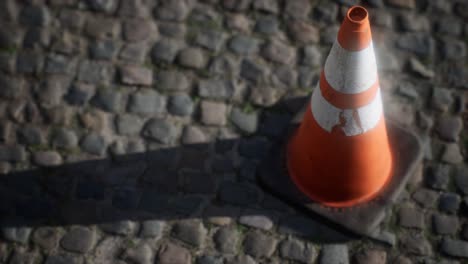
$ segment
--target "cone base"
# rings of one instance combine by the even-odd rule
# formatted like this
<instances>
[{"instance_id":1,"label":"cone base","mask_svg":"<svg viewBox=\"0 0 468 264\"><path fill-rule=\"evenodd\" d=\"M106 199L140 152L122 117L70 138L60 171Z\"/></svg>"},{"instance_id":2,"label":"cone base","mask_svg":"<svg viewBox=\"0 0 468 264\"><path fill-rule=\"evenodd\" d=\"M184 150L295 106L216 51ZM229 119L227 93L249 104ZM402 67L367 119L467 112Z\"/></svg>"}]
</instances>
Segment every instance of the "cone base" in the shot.
<instances>
[{"instance_id":1,"label":"cone base","mask_svg":"<svg viewBox=\"0 0 468 264\"><path fill-rule=\"evenodd\" d=\"M341 208L329 207L312 200L298 189L288 173L286 162L286 143L290 137L285 137L285 140L276 144L260 165L257 171L257 178L260 184L264 189L285 202L298 209L319 217L331 225L351 232L356 234L375 238L375 233L384 217L386 209L393 205L409 179L413 174L419 163L422 159L422 148L416 135L392 122L387 120L386 125L393 156L394 166L389 182L375 195L366 202L354 206ZM298 123L291 125L291 131L297 130ZM296 118L296 120L301 120L301 118Z\"/></svg>"}]
</instances>

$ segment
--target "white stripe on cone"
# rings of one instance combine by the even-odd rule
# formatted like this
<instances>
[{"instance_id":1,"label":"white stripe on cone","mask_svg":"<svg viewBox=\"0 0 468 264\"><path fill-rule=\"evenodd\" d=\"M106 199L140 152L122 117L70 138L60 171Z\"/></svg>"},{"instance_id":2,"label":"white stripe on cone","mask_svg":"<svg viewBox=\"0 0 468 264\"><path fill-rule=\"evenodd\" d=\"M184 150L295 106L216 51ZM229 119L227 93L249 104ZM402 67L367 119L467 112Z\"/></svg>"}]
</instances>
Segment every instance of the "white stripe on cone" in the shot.
<instances>
[{"instance_id":1,"label":"white stripe on cone","mask_svg":"<svg viewBox=\"0 0 468 264\"><path fill-rule=\"evenodd\" d=\"M311 108L313 117L323 129L329 132L336 126L340 126L340 115L344 120L344 124L341 124L341 127L346 136L353 136L361 134L374 128L378 123L382 115L382 103L380 89L379 87L375 97L370 103L362 107L355 109L341 109L334 106L327 101L322 95L318 84L317 87L314 91L311 100ZM355 115L360 119L356 120ZM356 114L352 113L356 112Z\"/></svg>"},{"instance_id":2,"label":"white stripe on cone","mask_svg":"<svg viewBox=\"0 0 468 264\"><path fill-rule=\"evenodd\" d=\"M332 88L340 92L347 94L354 94L362 92L371 87L377 80L377 71L374 52L372 43L371 41L367 48L359 51L347 51L340 45L338 41L335 41L328 57L327 58L324 69L325 78Z\"/></svg>"}]
</instances>

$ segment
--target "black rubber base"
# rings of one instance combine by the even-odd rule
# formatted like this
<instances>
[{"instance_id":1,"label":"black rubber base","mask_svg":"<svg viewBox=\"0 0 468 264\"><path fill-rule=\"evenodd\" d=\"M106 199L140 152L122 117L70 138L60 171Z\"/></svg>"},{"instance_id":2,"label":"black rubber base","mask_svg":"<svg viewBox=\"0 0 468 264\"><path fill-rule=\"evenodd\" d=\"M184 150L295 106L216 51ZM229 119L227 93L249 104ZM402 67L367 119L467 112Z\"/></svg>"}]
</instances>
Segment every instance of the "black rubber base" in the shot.
<instances>
[{"instance_id":1,"label":"black rubber base","mask_svg":"<svg viewBox=\"0 0 468 264\"><path fill-rule=\"evenodd\" d=\"M269 154L261 163L257 172L257 177L261 186L270 193L294 207L317 215L333 226L346 230L358 235L362 235L375 238L378 226L384 218L386 209L394 203L399 195L414 172L417 166L422 159L422 148L416 135L392 122L387 122L387 127L390 143L394 157L394 171L389 184L372 200L352 207L338 208L334 208L326 207L313 201L303 194L295 185L290 178L286 169L285 154L285 146L289 137L285 137L284 141L278 143L274 146ZM297 128L297 120L302 120L301 115L299 115L295 124L291 124L291 132Z\"/></svg>"}]
</instances>

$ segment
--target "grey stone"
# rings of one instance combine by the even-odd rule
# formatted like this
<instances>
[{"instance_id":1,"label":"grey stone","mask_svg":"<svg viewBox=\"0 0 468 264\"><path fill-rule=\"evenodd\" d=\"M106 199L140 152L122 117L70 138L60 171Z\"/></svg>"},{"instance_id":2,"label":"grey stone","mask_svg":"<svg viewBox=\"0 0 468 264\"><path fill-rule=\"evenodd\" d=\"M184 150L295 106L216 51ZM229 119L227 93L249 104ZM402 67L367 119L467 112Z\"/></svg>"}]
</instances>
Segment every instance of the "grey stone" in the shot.
<instances>
[{"instance_id":1,"label":"grey stone","mask_svg":"<svg viewBox=\"0 0 468 264\"><path fill-rule=\"evenodd\" d=\"M265 79L265 77L267 74L267 69L265 65L253 60L249 59L243 59L241 63L241 69L240 76L255 83L258 83Z\"/></svg>"},{"instance_id":2,"label":"grey stone","mask_svg":"<svg viewBox=\"0 0 468 264\"><path fill-rule=\"evenodd\" d=\"M348 248L346 245L342 244L332 244L330 245L325 245L322 249L322 251L320 257L320 263L323 264L339 264L345 264L349 263Z\"/></svg>"},{"instance_id":3,"label":"grey stone","mask_svg":"<svg viewBox=\"0 0 468 264\"><path fill-rule=\"evenodd\" d=\"M60 11L58 18L60 21L61 25L65 28L69 29L71 31L77 32L81 30L83 28L85 21L85 15L83 11L74 9L63 8Z\"/></svg>"},{"instance_id":4,"label":"grey stone","mask_svg":"<svg viewBox=\"0 0 468 264\"><path fill-rule=\"evenodd\" d=\"M279 41L273 40L268 43L267 46L263 49L262 53L265 58L271 60L271 61L286 64L290 64L294 62L295 60L296 54L296 50L292 47L284 43Z\"/></svg>"},{"instance_id":5,"label":"grey stone","mask_svg":"<svg viewBox=\"0 0 468 264\"><path fill-rule=\"evenodd\" d=\"M54 151L38 151L40 152L35 152L33 155L33 159L34 163L40 166L43 166L48 167L61 165L63 162L63 160L61 156L58 152Z\"/></svg>"},{"instance_id":6,"label":"grey stone","mask_svg":"<svg viewBox=\"0 0 468 264\"><path fill-rule=\"evenodd\" d=\"M304 263L313 263L317 257L317 253L315 249L311 244L307 243L307 244L297 239L289 238L289 239L282 241L279 246L279 250L281 257Z\"/></svg>"},{"instance_id":7,"label":"grey stone","mask_svg":"<svg viewBox=\"0 0 468 264\"><path fill-rule=\"evenodd\" d=\"M443 45L442 52L445 57L446 58L452 60L461 60L467 56L467 51L465 43L461 41L452 39L446 39L443 41Z\"/></svg>"},{"instance_id":8,"label":"grey stone","mask_svg":"<svg viewBox=\"0 0 468 264\"><path fill-rule=\"evenodd\" d=\"M339 27L337 26L329 26L331 27L327 27L320 32L320 40L323 44L324 43L331 45L334 44L337 35L339 31Z\"/></svg>"},{"instance_id":9,"label":"grey stone","mask_svg":"<svg viewBox=\"0 0 468 264\"><path fill-rule=\"evenodd\" d=\"M78 80L81 81L90 83L95 84L109 84L114 76L114 68L109 64L101 62L85 60L80 63L78 74Z\"/></svg>"},{"instance_id":10,"label":"grey stone","mask_svg":"<svg viewBox=\"0 0 468 264\"><path fill-rule=\"evenodd\" d=\"M138 19L133 19L125 21L123 27L123 35L125 40L129 42L141 42L145 41L151 36L152 38L157 37L157 31L153 30L152 27L151 23L147 20L140 19L136 18Z\"/></svg>"},{"instance_id":11,"label":"grey stone","mask_svg":"<svg viewBox=\"0 0 468 264\"><path fill-rule=\"evenodd\" d=\"M115 263L117 257L121 252L121 240L119 237L111 236L107 236L100 241L96 247L95 251L94 256L91 260L95 262L95 263L99 263L108 264Z\"/></svg>"},{"instance_id":12,"label":"grey stone","mask_svg":"<svg viewBox=\"0 0 468 264\"><path fill-rule=\"evenodd\" d=\"M454 16L442 16L444 17L440 17L436 24L435 28L438 33L456 36L459 36L462 32L463 28L462 27L463 23L460 21Z\"/></svg>"},{"instance_id":13,"label":"grey stone","mask_svg":"<svg viewBox=\"0 0 468 264\"><path fill-rule=\"evenodd\" d=\"M250 23L249 19L246 15L242 14L232 14L227 16L226 21L227 27L232 30L235 31L246 33L250 31Z\"/></svg>"},{"instance_id":14,"label":"grey stone","mask_svg":"<svg viewBox=\"0 0 468 264\"><path fill-rule=\"evenodd\" d=\"M151 89L141 89L137 92L132 94L130 97L128 105L128 111L132 113L141 114L143 115L160 114L164 113L166 106L166 97L161 95L157 92Z\"/></svg>"},{"instance_id":15,"label":"grey stone","mask_svg":"<svg viewBox=\"0 0 468 264\"><path fill-rule=\"evenodd\" d=\"M92 42L91 46L90 47L90 54L93 59L102 60L112 60L115 56L118 50L119 46L116 42L112 40L107 39L105 40Z\"/></svg>"},{"instance_id":16,"label":"grey stone","mask_svg":"<svg viewBox=\"0 0 468 264\"><path fill-rule=\"evenodd\" d=\"M138 226L135 222L128 220L122 220L120 221L116 221L100 224L100 228L105 232L117 235L128 236L135 234Z\"/></svg>"},{"instance_id":17,"label":"grey stone","mask_svg":"<svg viewBox=\"0 0 468 264\"><path fill-rule=\"evenodd\" d=\"M438 214L434 214L432 218L433 224L433 228L436 234L443 235L454 235L457 231L459 227L459 222L457 217L453 216L449 216Z\"/></svg>"},{"instance_id":18,"label":"grey stone","mask_svg":"<svg viewBox=\"0 0 468 264\"><path fill-rule=\"evenodd\" d=\"M422 229L425 227L424 214L422 211L412 207L402 207L399 211L399 224L405 227L415 228Z\"/></svg>"},{"instance_id":19,"label":"grey stone","mask_svg":"<svg viewBox=\"0 0 468 264\"><path fill-rule=\"evenodd\" d=\"M420 31L429 32L430 30L430 25L431 27L429 20L426 16L417 15L410 13L402 13L399 17L399 22L401 27L406 31Z\"/></svg>"},{"instance_id":20,"label":"grey stone","mask_svg":"<svg viewBox=\"0 0 468 264\"><path fill-rule=\"evenodd\" d=\"M80 144L81 148L85 151L95 155L103 155L107 147L107 144L105 140L101 135L94 133L90 133L83 138Z\"/></svg>"},{"instance_id":21,"label":"grey stone","mask_svg":"<svg viewBox=\"0 0 468 264\"><path fill-rule=\"evenodd\" d=\"M303 0L292 0L285 2L285 4L284 11L287 16L298 19L305 19L308 15L311 9L311 4L309 1Z\"/></svg>"},{"instance_id":22,"label":"grey stone","mask_svg":"<svg viewBox=\"0 0 468 264\"><path fill-rule=\"evenodd\" d=\"M222 253L227 254L235 254L237 250L239 242L239 233L236 228L230 227L221 227L215 234L213 238L216 248L216 249Z\"/></svg>"},{"instance_id":23,"label":"grey stone","mask_svg":"<svg viewBox=\"0 0 468 264\"><path fill-rule=\"evenodd\" d=\"M233 257L227 260L226 263L227 264L256 264L257 262L251 257L247 255L238 255L240 256Z\"/></svg>"},{"instance_id":24,"label":"grey stone","mask_svg":"<svg viewBox=\"0 0 468 264\"><path fill-rule=\"evenodd\" d=\"M277 14L279 11L279 6L278 1L274 0L254 0L253 4L253 8L260 11L268 12L273 14Z\"/></svg>"},{"instance_id":25,"label":"grey stone","mask_svg":"<svg viewBox=\"0 0 468 264\"><path fill-rule=\"evenodd\" d=\"M225 41L225 36L222 32L214 30L205 29L198 32L195 39L195 43L199 45L212 51L220 51Z\"/></svg>"},{"instance_id":26,"label":"grey stone","mask_svg":"<svg viewBox=\"0 0 468 264\"><path fill-rule=\"evenodd\" d=\"M438 121L437 128L436 128L439 135L442 139L449 141L454 142L458 140L458 137L463 128L463 123L461 118L457 117L441 117Z\"/></svg>"},{"instance_id":27,"label":"grey stone","mask_svg":"<svg viewBox=\"0 0 468 264\"><path fill-rule=\"evenodd\" d=\"M34 264L36 259L40 258L40 256L36 253L29 251L18 249L20 250L15 250L10 258L9 262L7 263L12 264Z\"/></svg>"},{"instance_id":28,"label":"grey stone","mask_svg":"<svg viewBox=\"0 0 468 264\"><path fill-rule=\"evenodd\" d=\"M173 62L178 52L182 47L182 44L175 40L165 38L156 43L152 50L152 55L153 61L157 61L155 62L161 61L169 63Z\"/></svg>"},{"instance_id":29,"label":"grey stone","mask_svg":"<svg viewBox=\"0 0 468 264\"><path fill-rule=\"evenodd\" d=\"M49 11L47 7L46 6L34 5L26 5L21 11L19 17L20 23L21 23L26 26L37 27L37 26L42 27L46 27L50 24L51 20L51 16Z\"/></svg>"},{"instance_id":30,"label":"grey stone","mask_svg":"<svg viewBox=\"0 0 468 264\"><path fill-rule=\"evenodd\" d=\"M202 101L200 105L201 111L201 121L203 124L210 125L225 125L226 123L226 104L222 103L206 101Z\"/></svg>"},{"instance_id":31,"label":"grey stone","mask_svg":"<svg viewBox=\"0 0 468 264\"><path fill-rule=\"evenodd\" d=\"M217 79L210 79L206 80L200 80L199 84L198 85L198 93L200 97L212 99L226 99L231 98L234 94L234 90L233 86L229 81Z\"/></svg>"},{"instance_id":32,"label":"grey stone","mask_svg":"<svg viewBox=\"0 0 468 264\"><path fill-rule=\"evenodd\" d=\"M257 113L246 113L242 111L242 110L238 108L234 108L231 112L230 116L230 120L234 123L234 125L242 131L246 133L254 133L257 129L258 120L258 116Z\"/></svg>"},{"instance_id":33,"label":"grey stone","mask_svg":"<svg viewBox=\"0 0 468 264\"><path fill-rule=\"evenodd\" d=\"M277 90L272 87L266 87L262 86L260 87L252 87L250 93L250 100L254 105L267 107L270 106L274 105L279 99L279 94Z\"/></svg>"},{"instance_id":34,"label":"grey stone","mask_svg":"<svg viewBox=\"0 0 468 264\"><path fill-rule=\"evenodd\" d=\"M437 200L439 196L438 192L427 189L418 189L412 196L415 201L419 203L422 207L430 208L434 207L435 203Z\"/></svg>"},{"instance_id":35,"label":"grey stone","mask_svg":"<svg viewBox=\"0 0 468 264\"><path fill-rule=\"evenodd\" d=\"M258 231L248 232L244 241L244 247L245 253L257 258L264 257L270 257L275 250L276 246L278 242L276 239L271 236Z\"/></svg>"},{"instance_id":36,"label":"grey stone","mask_svg":"<svg viewBox=\"0 0 468 264\"><path fill-rule=\"evenodd\" d=\"M409 61L409 67L411 71L424 78L430 79L434 77L435 73L431 70L429 69L418 60L412 57Z\"/></svg>"},{"instance_id":37,"label":"grey stone","mask_svg":"<svg viewBox=\"0 0 468 264\"><path fill-rule=\"evenodd\" d=\"M148 49L147 45L144 43L130 43L124 45L119 54L119 59L120 59L127 62L140 64L144 62L145 61Z\"/></svg>"},{"instance_id":38,"label":"grey stone","mask_svg":"<svg viewBox=\"0 0 468 264\"><path fill-rule=\"evenodd\" d=\"M0 145L0 161L9 161L18 162L25 161L26 159L26 152L24 146L18 145L12 146L4 145Z\"/></svg>"},{"instance_id":39,"label":"grey stone","mask_svg":"<svg viewBox=\"0 0 468 264\"><path fill-rule=\"evenodd\" d=\"M226 182L221 185L219 195L219 199L224 202L235 205L243 206L252 205L258 202L260 198L260 193L256 187L246 183L242 183ZM241 193L244 195L239 195Z\"/></svg>"},{"instance_id":40,"label":"grey stone","mask_svg":"<svg viewBox=\"0 0 468 264\"><path fill-rule=\"evenodd\" d=\"M146 17L150 16L150 12L148 7L146 6L144 1L140 0L131 0L127 1L121 1L117 12L120 16L131 17Z\"/></svg>"},{"instance_id":41,"label":"grey stone","mask_svg":"<svg viewBox=\"0 0 468 264\"><path fill-rule=\"evenodd\" d=\"M76 147L78 143L78 139L76 133L72 130L71 130L64 128L58 128L53 131L52 136L52 145L59 148L71 148Z\"/></svg>"},{"instance_id":42,"label":"grey stone","mask_svg":"<svg viewBox=\"0 0 468 264\"><path fill-rule=\"evenodd\" d=\"M199 127L193 126L186 126L183 132L182 139L182 143L187 144L195 144L206 143L208 140L208 138L203 131Z\"/></svg>"},{"instance_id":43,"label":"grey stone","mask_svg":"<svg viewBox=\"0 0 468 264\"><path fill-rule=\"evenodd\" d=\"M182 116L189 116L193 113L194 109L194 103L191 98L191 97L185 94L177 94L175 95L170 97L168 108L168 109L171 114Z\"/></svg>"},{"instance_id":44,"label":"grey stone","mask_svg":"<svg viewBox=\"0 0 468 264\"><path fill-rule=\"evenodd\" d=\"M89 7L93 10L107 13L111 14L112 13L116 10L118 3L118 1L116 0L87 0L87 3Z\"/></svg>"},{"instance_id":45,"label":"grey stone","mask_svg":"<svg viewBox=\"0 0 468 264\"><path fill-rule=\"evenodd\" d=\"M295 20L293 21L288 22L288 32L290 36L292 39L300 44L303 44L318 43L320 39L320 33L318 29L314 26L304 21ZM336 34L335 33L333 39L334 40L336 36Z\"/></svg>"},{"instance_id":46,"label":"grey stone","mask_svg":"<svg viewBox=\"0 0 468 264\"><path fill-rule=\"evenodd\" d=\"M432 96L431 105L433 109L440 111L445 112L449 110L453 102L453 99L451 91L447 89L443 88L438 88L434 87Z\"/></svg>"},{"instance_id":47,"label":"grey stone","mask_svg":"<svg viewBox=\"0 0 468 264\"><path fill-rule=\"evenodd\" d=\"M455 240L450 238L444 238L442 241L441 246L441 250L446 254L453 257L457 257L468 258L468 242L463 241L459 240Z\"/></svg>"},{"instance_id":48,"label":"grey stone","mask_svg":"<svg viewBox=\"0 0 468 264\"><path fill-rule=\"evenodd\" d=\"M400 238L402 245L407 251L409 253L420 256L428 256L432 255L432 249L431 245L427 239L422 236L424 235L419 234L415 234L409 233L404 235Z\"/></svg>"},{"instance_id":49,"label":"grey stone","mask_svg":"<svg viewBox=\"0 0 468 264\"><path fill-rule=\"evenodd\" d=\"M78 256L68 255L62 253L62 254L51 255L47 256L47 258L45 262L45 264L78 264L82 263L82 258Z\"/></svg>"},{"instance_id":50,"label":"grey stone","mask_svg":"<svg viewBox=\"0 0 468 264\"><path fill-rule=\"evenodd\" d=\"M121 110L119 109L122 109L123 102L123 98L121 93L115 89L109 88L102 88L97 90L96 94L93 98L92 100L93 104L106 111L113 112L117 112Z\"/></svg>"},{"instance_id":51,"label":"grey stone","mask_svg":"<svg viewBox=\"0 0 468 264\"><path fill-rule=\"evenodd\" d=\"M0 97L2 97L6 99L13 99L21 97L24 93L26 89L24 80L22 79L10 77L2 74L0 76L0 84L2 88L1 90L0 88Z\"/></svg>"},{"instance_id":52,"label":"grey stone","mask_svg":"<svg viewBox=\"0 0 468 264\"><path fill-rule=\"evenodd\" d=\"M460 196L454 193L444 193L440 195L439 202L439 209L443 212L445 212L451 214L456 214L460 206L461 200Z\"/></svg>"},{"instance_id":53,"label":"grey stone","mask_svg":"<svg viewBox=\"0 0 468 264\"><path fill-rule=\"evenodd\" d=\"M153 263L152 261L153 253L151 247L147 244L143 242L137 245L133 248L127 248L124 252L122 258L127 261L132 263L139 264L148 264Z\"/></svg>"},{"instance_id":54,"label":"grey stone","mask_svg":"<svg viewBox=\"0 0 468 264\"><path fill-rule=\"evenodd\" d=\"M142 133L144 137L164 144L168 144L173 142L177 137L179 133L179 128L174 124L168 120L156 118L151 118L145 125Z\"/></svg>"},{"instance_id":55,"label":"grey stone","mask_svg":"<svg viewBox=\"0 0 468 264\"><path fill-rule=\"evenodd\" d=\"M85 31L86 35L96 39L115 38L118 36L120 27L120 21L109 17L93 16L88 16L85 25Z\"/></svg>"},{"instance_id":56,"label":"grey stone","mask_svg":"<svg viewBox=\"0 0 468 264\"><path fill-rule=\"evenodd\" d=\"M37 52L23 51L25 52L19 52L17 55L16 64L16 68L17 72L22 73L37 73L41 71L43 67L44 63L44 56L41 54Z\"/></svg>"},{"instance_id":57,"label":"grey stone","mask_svg":"<svg viewBox=\"0 0 468 264\"><path fill-rule=\"evenodd\" d=\"M38 245L42 248L46 250L51 250L57 247L60 238L60 234L58 229L57 228L49 227L38 227L34 232L32 239L34 243Z\"/></svg>"},{"instance_id":58,"label":"grey stone","mask_svg":"<svg viewBox=\"0 0 468 264\"><path fill-rule=\"evenodd\" d=\"M406 33L399 37L397 42L397 46L401 49L411 52L415 53L422 56L428 56L434 53L435 46L435 42L431 35L423 33Z\"/></svg>"},{"instance_id":59,"label":"grey stone","mask_svg":"<svg viewBox=\"0 0 468 264\"><path fill-rule=\"evenodd\" d=\"M189 80L186 76L186 75L181 72L168 70L169 71L161 71L157 73L155 82L157 86L158 89L165 91L185 91L189 89L190 85L191 85Z\"/></svg>"},{"instance_id":60,"label":"grey stone","mask_svg":"<svg viewBox=\"0 0 468 264\"><path fill-rule=\"evenodd\" d=\"M468 193L468 170L466 167L462 166L456 169L454 177L455 184L458 190L460 190L463 194L467 195Z\"/></svg>"},{"instance_id":61,"label":"grey stone","mask_svg":"<svg viewBox=\"0 0 468 264\"><path fill-rule=\"evenodd\" d=\"M243 214L239 219L239 223L243 224L244 225L264 230L270 230L273 226L273 220L271 216L267 213L265 212L250 210L246 210L248 211L243 212Z\"/></svg>"},{"instance_id":62,"label":"grey stone","mask_svg":"<svg viewBox=\"0 0 468 264\"><path fill-rule=\"evenodd\" d=\"M289 89L291 87L295 87L297 86L297 82L298 74L296 70L286 65L281 65L277 67L276 67L272 75L272 80L273 84L282 89L285 90Z\"/></svg>"},{"instance_id":63,"label":"grey stone","mask_svg":"<svg viewBox=\"0 0 468 264\"><path fill-rule=\"evenodd\" d=\"M118 133L122 135L135 135L139 134L139 133L142 128L143 124L143 120L142 120L138 117L133 115L123 114L124 115L119 115L116 119L116 128Z\"/></svg>"},{"instance_id":64,"label":"grey stone","mask_svg":"<svg viewBox=\"0 0 468 264\"><path fill-rule=\"evenodd\" d=\"M189 244L196 247L200 247L203 245L207 232L206 228L203 226L202 222L195 220L184 220L176 223L173 228L172 232L173 236L180 240Z\"/></svg>"},{"instance_id":65,"label":"grey stone","mask_svg":"<svg viewBox=\"0 0 468 264\"><path fill-rule=\"evenodd\" d=\"M184 21L187 17L190 11L190 7L189 7L187 2L183 0L163 0L165 1L161 1L159 6L155 10L155 16L161 20L174 21L181 22L179 21Z\"/></svg>"},{"instance_id":66,"label":"grey stone","mask_svg":"<svg viewBox=\"0 0 468 264\"><path fill-rule=\"evenodd\" d=\"M414 0L387 0L386 3L391 6L399 8L414 9L416 6L416 1Z\"/></svg>"},{"instance_id":67,"label":"grey stone","mask_svg":"<svg viewBox=\"0 0 468 264\"><path fill-rule=\"evenodd\" d=\"M314 9L314 16L318 21L328 23L332 23L336 21L338 14L338 5L332 2L328 2L321 5L316 6Z\"/></svg>"},{"instance_id":68,"label":"grey stone","mask_svg":"<svg viewBox=\"0 0 468 264\"><path fill-rule=\"evenodd\" d=\"M185 67L195 69L200 69L204 68L206 64L206 60L204 55L200 48L195 48L189 47L191 48L186 48L180 51L180 52L177 58L179 64Z\"/></svg>"},{"instance_id":69,"label":"grey stone","mask_svg":"<svg viewBox=\"0 0 468 264\"><path fill-rule=\"evenodd\" d=\"M86 253L90 251L94 246L96 242L96 235L95 231L85 227L75 227L65 234L63 238L61 239L60 244L64 249L74 252L81 253Z\"/></svg>"},{"instance_id":70,"label":"grey stone","mask_svg":"<svg viewBox=\"0 0 468 264\"><path fill-rule=\"evenodd\" d=\"M70 83L70 79L62 76L49 76L39 88L37 92L38 97L41 105L48 107L55 106L61 104L62 98L66 93L69 87Z\"/></svg>"},{"instance_id":71,"label":"grey stone","mask_svg":"<svg viewBox=\"0 0 468 264\"><path fill-rule=\"evenodd\" d=\"M84 83L74 83L69 91L65 96L66 101L71 104L74 105L82 105L87 103L95 93L95 86Z\"/></svg>"},{"instance_id":72,"label":"grey stone","mask_svg":"<svg viewBox=\"0 0 468 264\"><path fill-rule=\"evenodd\" d=\"M144 67L138 66L128 65L120 68L120 79L122 83L129 85L138 85L149 86L152 84L153 80L153 75L152 70Z\"/></svg>"},{"instance_id":73,"label":"grey stone","mask_svg":"<svg viewBox=\"0 0 468 264\"><path fill-rule=\"evenodd\" d=\"M25 227L2 227L1 229L3 238L8 241L17 242L15 243L25 244L28 242L30 235L32 231L32 228L24 226Z\"/></svg>"},{"instance_id":74,"label":"grey stone","mask_svg":"<svg viewBox=\"0 0 468 264\"><path fill-rule=\"evenodd\" d=\"M205 256L207 255L203 256L197 257L196 264L222 264L224 263L224 259L222 257L210 256Z\"/></svg>"},{"instance_id":75,"label":"grey stone","mask_svg":"<svg viewBox=\"0 0 468 264\"><path fill-rule=\"evenodd\" d=\"M310 46L305 46L302 53L303 55L301 60L301 64L313 67L318 67L321 65L322 61L322 56L320 51L318 47L314 45L308 45Z\"/></svg>"},{"instance_id":76,"label":"grey stone","mask_svg":"<svg viewBox=\"0 0 468 264\"><path fill-rule=\"evenodd\" d=\"M20 143L28 145L40 145L45 143L45 137L44 133L40 128L30 125L25 125L17 129L17 138L19 142Z\"/></svg>"},{"instance_id":77,"label":"grey stone","mask_svg":"<svg viewBox=\"0 0 468 264\"><path fill-rule=\"evenodd\" d=\"M387 263L387 254L384 250L376 249L367 249L362 252L357 254L355 258L357 264L383 264Z\"/></svg>"},{"instance_id":78,"label":"grey stone","mask_svg":"<svg viewBox=\"0 0 468 264\"><path fill-rule=\"evenodd\" d=\"M448 165L441 164L437 164L429 168L429 172L426 178L426 181L429 186L430 187L437 190L443 190L447 189L448 183L449 183L451 167Z\"/></svg>"},{"instance_id":79,"label":"grey stone","mask_svg":"<svg viewBox=\"0 0 468 264\"><path fill-rule=\"evenodd\" d=\"M458 144L456 143L448 143L450 144L445 144L444 150L443 150L441 158L442 161L447 163L454 164L462 163L464 159Z\"/></svg>"},{"instance_id":80,"label":"grey stone","mask_svg":"<svg viewBox=\"0 0 468 264\"><path fill-rule=\"evenodd\" d=\"M234 52L240 55L251 55L257 53L259 50L259 40L248 36L242 35L235 35L229 42L229 48Z\"/></svg>"},{"instance_id":81,"label":"grey stone","mask_svg":"<svg viewBox=\"0 0 468 264\"><path fill-rule=\"evenodd\" d=\"M238 1L232 0L223 0L222 3L224 8L234 11L243 11L247 9L250 5L252 1L253 0L242 0Z\"/></svg>"},{"instance_id":82,"label":"grey stone","mask_svg":"<svg viewBox=\"0 0 468 264\"><path fill-rule=\"evenodd\" d=\"M172 243L168 243L168 244L163 245L160 249L158 254L157 263L164 264L190 264L191 262L191 257L192 257L190 253L187 249Z\"/></svg>"},{"instance_id":83,"label":"grey stone","mask_svg":"<svg viewBox=\"0 0 468 264\"><path fill-rule=\"evenodd\" d=\"M76 70L77 64L77 60L74 58L69 58L71 57L55 54L51 54L49 55L48 55L45 63L45 67L44 71L47 73L56 74L73 74Z\"/></svg>"},{"instance_id":84,"label":"grey stone","mask_svg":"<svg viewBox=\"0 0 468 264\"><path fill-rule=\"evenodd\" d=\"M84 39L79 35L77 35L73 34L68 31L63 31L62 33L56 36L53 40L51 49L56 52L65 54L70 55L78 55L83 52L85 45Z\"/></svg>"},{"instance_id":85,"label":"grey stone","mask_svg":"<svg viewBox=\"0 0 468 264\"><path fill-rule=\"evenodd\" d=\"M278 32L279 30L279 24L280 24L277 18L273 16L267 16L263 17L260 17L257 21L255 27L255 31L256 31L262 34L274 34Z\"/></svg>"},{"instance_id":86,"label":"grey stone","mask_svg":"<svg viewBox=\"0 0 468 264\"><path fill-rule=\"evenodd\" d=\"M160 34L161 34L167 37L178 39L182 39L186 36L187 30L187 28L185 24L178 23L176 22L166 22L162 21L158 23L158 27Z\"/></svg>"},{"instance_id":87,"label":"grey stone","mask_svg":"<svg viewBox=\"0 0 468 264\"><path fill-rule=\"evenodd\" d=\"M158 239L162 237L165 226L166 226L165 222L158 220L147 220L143 222L142 222L140 231L139 235L144 238L154 238Z\"/></svg>"}]
</instances>

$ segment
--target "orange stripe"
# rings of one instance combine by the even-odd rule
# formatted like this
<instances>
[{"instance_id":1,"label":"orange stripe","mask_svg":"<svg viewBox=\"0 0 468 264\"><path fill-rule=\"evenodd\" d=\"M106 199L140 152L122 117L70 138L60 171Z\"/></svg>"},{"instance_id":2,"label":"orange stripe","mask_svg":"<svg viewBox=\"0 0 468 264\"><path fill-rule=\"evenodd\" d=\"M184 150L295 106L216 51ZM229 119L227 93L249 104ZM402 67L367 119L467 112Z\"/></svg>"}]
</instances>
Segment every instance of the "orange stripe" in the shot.
<instances>
[{"instance_id":1,"label":"orange stripe","mask_svg":"<svg viewBox=\"0 0 468 264\"><path fill-rule=\"evenodd\" d=\"M327 81L324 74L322 70L320 78L320 87L322 95L329 103L338 108L343 109L353 109L357 108L362 107L370 103L375 97L378 90L379 84L378 79L373 85L363 92L355 94L346 94L338 91L333 88Z\"/></svg>"},{"instance_id":2,"label":"orange stripe","mask_svg":"<svg viewBox=\"0 0 468 264\"><path fill-rule=\"evenodd\" d=\"M360 6L354 6L349 9L345 18L340 28L337 39L340 45L345 49L349 51L358 51L368 47L371 40L371 33L367 10Z\"/></svg>"}]
</instances>

